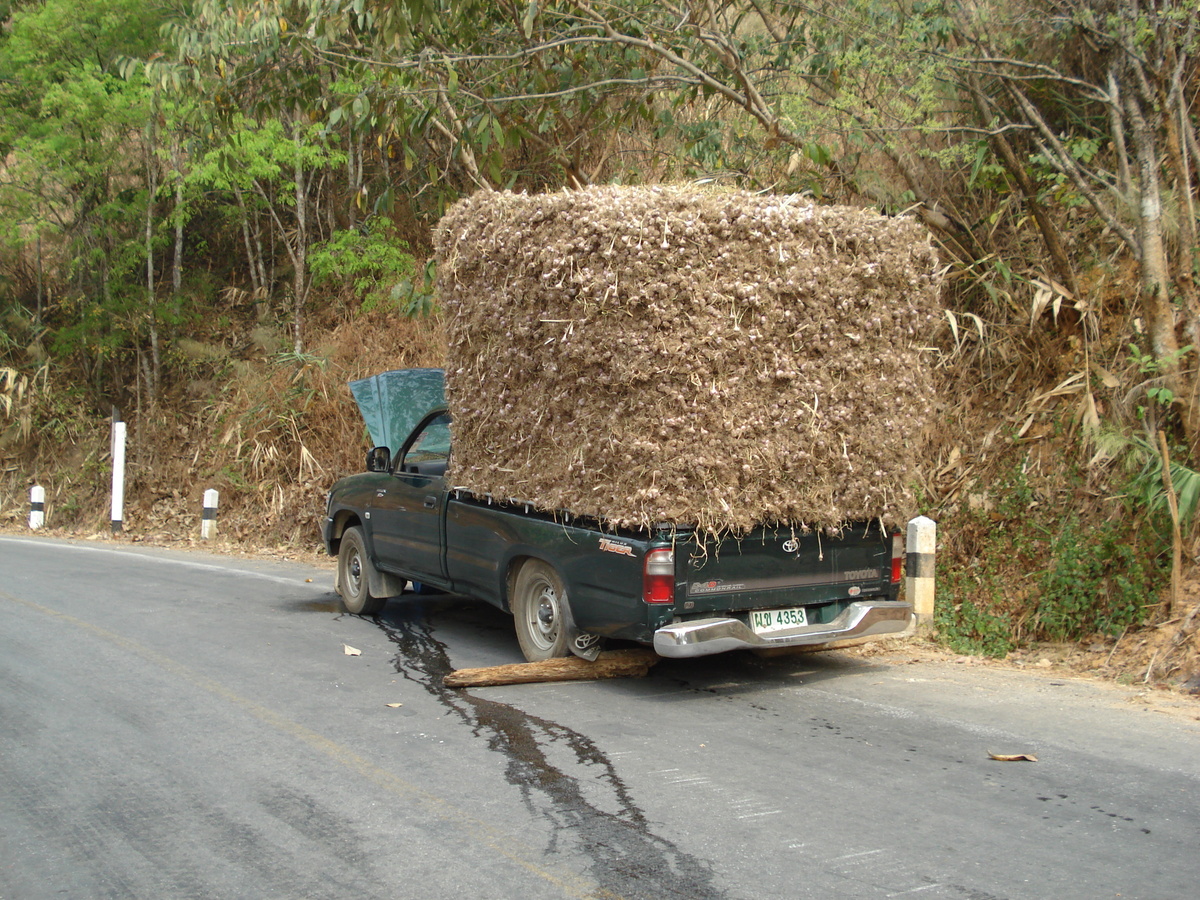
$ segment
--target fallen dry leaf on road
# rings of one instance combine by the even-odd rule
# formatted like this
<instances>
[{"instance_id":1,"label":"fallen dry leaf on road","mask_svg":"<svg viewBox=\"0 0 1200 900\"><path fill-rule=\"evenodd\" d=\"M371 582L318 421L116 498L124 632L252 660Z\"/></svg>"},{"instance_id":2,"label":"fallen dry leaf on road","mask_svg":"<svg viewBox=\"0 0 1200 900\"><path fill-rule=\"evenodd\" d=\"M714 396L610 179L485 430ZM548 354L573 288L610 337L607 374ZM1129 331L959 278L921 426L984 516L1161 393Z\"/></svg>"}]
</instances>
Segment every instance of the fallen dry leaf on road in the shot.
<instances>
[{"instance_id":1,"label":"fallen dry leaf on road","mask_svg":"<svg viewBox=\"0 0 1200 900\"><path fill-rule=\"evenodd\" d=\"M1016 761L1025 761L1038 762L1037 756L1028 753L1016 754L1003 754L989 753L989 757L994 760L1007 762Z\"/></svg>"},{"instance_id":2,"label":"fallen dry leaf on road","mask_svg":"<svg viewBox=\"0 0 1200 900\"><path fill-rule=\"evenodd\" d=\"M361 656L362 651L356 648L344 644L343 646L345 655L352 656Z\"/></svg>"},{"instance_id":3,"label":"fallen dry leaf on road","mask_svg":"<svg viewBox=\"0 0 1200 900\"><path fill-rule=\"evenodd\" d=\"M403 704L401 703L389 703L385 704L390 708L398 708L403 706Z\"/></svg>"}]
</instances>

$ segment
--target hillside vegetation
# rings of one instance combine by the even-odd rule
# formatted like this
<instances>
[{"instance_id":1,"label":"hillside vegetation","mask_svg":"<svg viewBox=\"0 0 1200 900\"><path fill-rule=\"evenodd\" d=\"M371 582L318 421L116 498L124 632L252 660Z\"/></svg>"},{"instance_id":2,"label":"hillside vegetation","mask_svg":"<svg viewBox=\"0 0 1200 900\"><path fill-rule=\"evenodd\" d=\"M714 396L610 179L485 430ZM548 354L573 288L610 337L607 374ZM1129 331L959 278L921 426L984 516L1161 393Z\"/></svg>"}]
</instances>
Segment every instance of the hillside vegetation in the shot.
<instances>
[{"instance_id":1,"label":"hillside vegetation","mask_svg":"<svg viewBox=\"0 0 1200 900\"><path fill-rule=\"evenodd\" d=\"M25 521L29 484L46 487L48 526L70 532L108 532L109 425L115 410L129 425L127 534L182 538L197 532L204 488L222 491L221 530L243 541L314 548L324 492L337 476L359 468L366 439L344 382L385 368L439 363L443 338L430 258L432 227L449 204L480 189L554 190L591 184L704 182L916 216L931 232L945 267L945 323L928 349L939 378L937 426L913 492L940 529L938 639L960 652L1004 655L1033 642L1082 642L1098 665L1147 682L1183 683L1195 676L1200 442L1197 44L1198 0L1040 0L968 4L917 0L530 3L457 0L205 0L170 8L140 0L0 0L0 441L3 517L13 528Z\"/></svg>"}]
</instances>

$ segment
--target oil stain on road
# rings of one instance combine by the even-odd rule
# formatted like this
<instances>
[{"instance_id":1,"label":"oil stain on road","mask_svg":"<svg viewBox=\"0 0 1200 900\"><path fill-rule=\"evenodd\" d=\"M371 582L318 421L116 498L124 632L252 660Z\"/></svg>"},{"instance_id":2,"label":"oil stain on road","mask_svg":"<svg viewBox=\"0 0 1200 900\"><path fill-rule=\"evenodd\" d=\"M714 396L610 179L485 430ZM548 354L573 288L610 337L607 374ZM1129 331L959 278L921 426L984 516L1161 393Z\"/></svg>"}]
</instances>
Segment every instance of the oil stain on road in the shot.
<instances>
[{"instance_id":1,"label":"oil stain on road","mask_svg":"<svg viewBox=\"0 0 1200 900\"><path fill-rule=\"evenodd\" d=\"M727 895L714 885L710 866L654 833L610 759L590 738L570 728L505 704L445 686L442 679L452 670L445 646L435 638L425 605L414 602L390 609L388 616L376 620L399 650L393 662L399 675L422 687L487 745L488 749L504 756L506 781L518 790L531 814L548 817L554 824L552 844L545 849L549 855L576 848L591 860L589 875L602 887L601 897L646 898L674 897L716 900ZM607 789L596 792L598 783Z\"/></svg>"}]
</instances>

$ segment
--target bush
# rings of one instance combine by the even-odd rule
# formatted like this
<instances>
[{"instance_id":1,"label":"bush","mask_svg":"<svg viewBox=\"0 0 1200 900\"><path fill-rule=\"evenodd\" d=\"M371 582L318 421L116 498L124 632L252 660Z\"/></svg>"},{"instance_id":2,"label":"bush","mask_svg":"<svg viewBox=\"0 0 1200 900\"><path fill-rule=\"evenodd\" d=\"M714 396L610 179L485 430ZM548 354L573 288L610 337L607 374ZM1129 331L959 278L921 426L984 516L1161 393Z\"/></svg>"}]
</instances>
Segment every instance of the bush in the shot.
<instances>
[{"instance_id":1,"label":"bush","mask_svg":"<svg viewBox=\"0 0 1200 900\"><path fill-rule=\"evenodd\" d=\"M396 288L403 283L410 282L416 269L414 256L407 252L407 244L395 236L393 227L377 219L369 219L359 228L334 232L328 241L313 249L309 259L315 285L336 282L348 283L356 297L361 300L363 310L368 311L391 299Z\"/></svg>"},{"instance_id":2,"label":"bush","mask_svg":"<svg viewBox=\"0 0 1200 900\"><path fill-rule=\"evenodd\" d=\"M939 637L949 648L958 653L996 657L1003 657L1016 647L1012 624L1006 614L996 610L1002 605L1004 593L997 583L997 576L990 571L977 576L962 572L947 572L942 579L944 586L938 593L935 611L935 623Z\"/></svg>"},{"instance_id":3,"label":"bush","mask_svg":"<svg viewBox=\"0 0 1200 900\"><path fill-rule=\"evenodd\" d=\"M992 478L976 507L962 510L943 535L946 547L939 560L937 605L935 619L940 640L957 652L1002 657L1024 640L1071 641L1097 634L1115 635L1144 621L1169 573L1163 549L1170 544L1162 531L1166 513L1139 502L1132 492L1126 495L1129 506L1119 518L1107 518L1098 506L1090 507L1090 513L1048 501L1044 482L1030 483L1027 457L1016 461L1009 471ZM1067 476L1082 485L1082 474L1073 470Z\"/></svg>"},{"instance_id":4,"label":"bush","mask_svg":"<svg viewBox=\"0 0 1200 900\"><path fill-rule=\"evenodd\" d=\"M1033 616L1035 634L1053 641L1075 640L1097 633L1114 635L1145 620L1147 607L1154 605L1164 578L1164 565L1155 560L1148 549L1139 547L1141 535L1130 536L1118 523L1106 522L1096 526L1086 526L1073 516L1066 519L1051 545L1051 561L1040 581L1040 594Z\"/></svg>"},{"instance_id":5,"label":"bush","mask_svg":"<svg viewBox=\"0 0 1200 900\"><path fill-rule=\"evenodd\" d=\"M1131 525L1128 521L1104 521L1094 525L1083 523L1076 512L1046 526L1029 515L986 524L982 531L985 536L973 549L974 564L940 569L935 621L940 640L955 652L1003 657L1025 638L1058 642L1079 640L1095 634L1115 635L1144 621L1149 607L1153 606L1167 575L1164 561L1154 555L1161 542L1146 526Z\"/></svg>"}]
</instances>

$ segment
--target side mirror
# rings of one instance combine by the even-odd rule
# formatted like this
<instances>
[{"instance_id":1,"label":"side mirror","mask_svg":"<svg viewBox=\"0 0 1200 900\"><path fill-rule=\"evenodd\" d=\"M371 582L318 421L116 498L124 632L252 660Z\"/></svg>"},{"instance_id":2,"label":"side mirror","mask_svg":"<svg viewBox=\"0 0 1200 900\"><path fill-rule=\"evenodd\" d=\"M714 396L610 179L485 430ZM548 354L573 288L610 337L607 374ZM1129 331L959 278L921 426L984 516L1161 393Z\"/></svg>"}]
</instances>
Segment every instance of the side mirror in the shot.
<instances>
[{"instance_id":1,"label":"side mirror","mask_svg":"<svg viewBox=\"0 0 1200 900\"><path fill-rule=\"evenodd\" d=\"M391 463L390 450L386 447L376 447L368 451L366 458L366 472L386 472L390 470Z\"/></svg>"}]
</instances>

